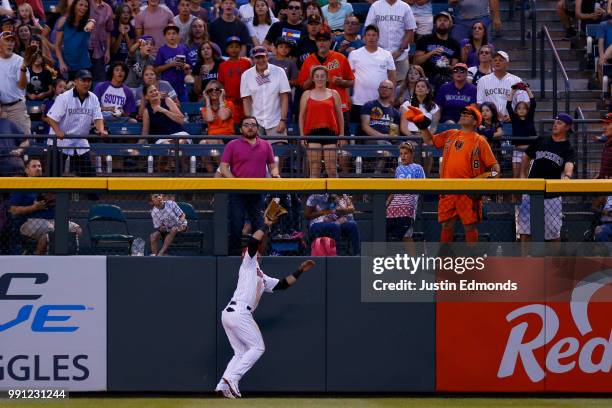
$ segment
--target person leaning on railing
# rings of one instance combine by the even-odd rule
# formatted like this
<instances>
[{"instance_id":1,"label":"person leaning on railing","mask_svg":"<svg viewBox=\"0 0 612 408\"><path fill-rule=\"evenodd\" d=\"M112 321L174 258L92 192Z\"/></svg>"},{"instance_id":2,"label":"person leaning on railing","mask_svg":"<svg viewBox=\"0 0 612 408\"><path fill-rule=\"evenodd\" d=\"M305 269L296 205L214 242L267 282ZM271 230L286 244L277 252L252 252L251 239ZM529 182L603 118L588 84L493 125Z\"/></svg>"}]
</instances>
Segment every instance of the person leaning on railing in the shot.
<instances>
[{"instance_id":1,"label":"person leaning on railing","mask_svg":"<svg viewBox=\"0 0 612 408\"><path fill-rule=\"evenodd\" d=\"M405 114L407 119L412 122L420 129L425 144L433 145L440 149L444 148L442 161L443 165L440 170L441 178L456 178L499 177L500 173L500 167L486 139L474 131L482 122L481 114L476 106L470 105L463 109L459 121L460 129L453 129L434 135L428 129L430 121L418 108L410 106ZM452 242L454 238L454 224L458 218L465 227L465 242L478 242L478 236L477 223L481 221L483 204L481 196L456 194L445 194L440 196L438 207L438 220L442 225L441 242Z\"/></svg>"}]
</instances>

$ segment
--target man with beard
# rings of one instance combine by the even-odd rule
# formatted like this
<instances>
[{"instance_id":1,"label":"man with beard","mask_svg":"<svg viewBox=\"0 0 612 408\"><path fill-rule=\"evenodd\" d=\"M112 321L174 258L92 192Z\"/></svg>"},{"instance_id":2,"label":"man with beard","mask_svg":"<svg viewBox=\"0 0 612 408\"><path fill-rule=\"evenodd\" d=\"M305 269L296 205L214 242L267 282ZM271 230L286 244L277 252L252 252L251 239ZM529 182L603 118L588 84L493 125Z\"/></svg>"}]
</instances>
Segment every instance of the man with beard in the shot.
<instances>
[{"instance_id":1,"label":"man with beard","mask_svg":"<svg viewBox=\"0 0 612 408\"><path fill-rule=\"evenodd\" d=\"M434 33L420 38L416 44L416 51L413 62L414 64L422 66L427 77L437 90L442 84L451 80L450 73L450 67L454 66L459 60L461 53L460 44L449 35L453 24L451 15L447 11L443 11L434 16Z\"/></svg>"},{"instance_id":2,"label":"man with beard","mask_svg":"<svg viewBox=\"0 0 612 408\"><path fill-rule=\"evenodd\" d=\"M270 143L258 137L258 123L255 117L246 116L242 119L241 126L242 138L230 141L225 148L221 160L220 170L224 178L266 178L266 167L271 176L276 178L280 177L278 168L274 161L273 149ZM262 212L263 208L263 198L261 194L229 194L229 255L240 255L242 231L245 221L249 221L254 231L263 228Z\"/></svg>"}]
</instances>

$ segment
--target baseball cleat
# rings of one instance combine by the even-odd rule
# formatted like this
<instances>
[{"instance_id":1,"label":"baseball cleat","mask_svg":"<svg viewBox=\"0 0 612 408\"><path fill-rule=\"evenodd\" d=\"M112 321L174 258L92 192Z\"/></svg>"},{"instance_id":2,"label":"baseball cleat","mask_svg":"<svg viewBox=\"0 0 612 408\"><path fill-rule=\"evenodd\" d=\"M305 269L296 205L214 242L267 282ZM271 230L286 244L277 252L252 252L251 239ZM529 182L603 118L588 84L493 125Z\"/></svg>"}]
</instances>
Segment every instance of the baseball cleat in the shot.
<instances>
[{"instance_id":1,"label":"baseball cleat","mask_svg":"<svg viewBox=\"0 0 612 408\"><path fill-rule=\"evenodd\" d=\"M238 388L237 383L229 379L223 378L223 380L228 387L229 387L229 391L232 393L235 398L240 398L241 396L240 392Z\"/></svg>"},{"instance_id":2,"label":"baseball cleat","mask_svg":"<svg viewBox=\"0 0 612 408\"><path fill-rule=\"evenodd\" d=\"M229 399L236 399L236 397L231 393L232 392L228 389L217 390L218 395Z\"/></svg>"}]
</instances>

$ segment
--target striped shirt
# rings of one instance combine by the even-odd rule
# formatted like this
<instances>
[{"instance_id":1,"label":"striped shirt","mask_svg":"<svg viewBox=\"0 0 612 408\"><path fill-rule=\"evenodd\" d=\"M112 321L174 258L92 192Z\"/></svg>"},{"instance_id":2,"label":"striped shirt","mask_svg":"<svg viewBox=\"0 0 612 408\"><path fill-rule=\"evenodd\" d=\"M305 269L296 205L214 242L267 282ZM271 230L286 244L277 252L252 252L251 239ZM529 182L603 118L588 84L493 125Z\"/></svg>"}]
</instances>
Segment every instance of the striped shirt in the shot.
<instances>
[{"instance_id":1,"label":"striped shirt","mask_svg":"<svg viewBox=\"0 0 612 408\"><path fill-rule=\"evenodd\" d=\"M179 218L184 215L183 211L180 208L177 203L171 200L165 200L162 208L154 207L151 211L151 215L153 223L155 229L160 229L164 231L169 231L174 227L178 227L187 223L186 221L184 222Z\"/></svg>"},{"instance_id":2,"label":"striped shirt","mask_svg":"<svg viewBox=\"0 0 612 408\"><path fill-rule=\"evenodd\" d=\"M416 30L416 22L411 7L402 1L397 0L392 4L387 0L378 0L370 6L364 27L372 24L378 27L380 31L378 45L391 53L399 49L406 31L411 30ZM398 59L398 61L404 60L408 57L409 49L406 49Z\"/></svg>"},{"instance_id":3,"label":"striped shirt","mask_svg":"<svg viewBox=\"0 0 612 408\"><path fill-rule=\"evenodd\" d=\"M497 78L493 72L480 78L477 85L477 103L481 104L484 102L491 102L495 104L499 115L502 117L508 115L506 105L508 96L511 92L511 87L517 83L522 82L521 78L512 74L508 73L501 79ZM512 106L515 107L518 102L522 101L529 102L528 94L524 91L520 90L515 93Z\"/></svg>"},{"instance_id":4,"label":"striped shirt","mask_svg":"<svg viewBox=\"0 0 612 408\"><path fill-rule=\"evenodd\" d=\"M99 102L95 94L90 91L82 103L75 88L65 92L57 96L53 105L47 114L47 116L59 123L59 128L67 135L89 135L92 124L95 120L103 118ZM73 139L65 138L56 142L59 147L89 147L89 143L87 139ZM63 154L74 155L74 149L62 149ZM89 149L77 149L76 152L79 155L86 153ZM49 133L54 136L55 132L51 126ZM50 138L48 144L54 143Z\"/></svg>"}]
</instances>

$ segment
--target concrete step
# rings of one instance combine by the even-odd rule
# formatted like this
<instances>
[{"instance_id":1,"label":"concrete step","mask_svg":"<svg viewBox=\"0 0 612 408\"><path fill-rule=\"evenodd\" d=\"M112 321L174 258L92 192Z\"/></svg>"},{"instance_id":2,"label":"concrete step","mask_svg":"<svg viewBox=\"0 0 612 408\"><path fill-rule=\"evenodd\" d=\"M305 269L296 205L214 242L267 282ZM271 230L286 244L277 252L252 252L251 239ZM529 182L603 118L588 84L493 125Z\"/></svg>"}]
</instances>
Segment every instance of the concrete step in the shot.
<instances>
[{"instance_id":1,"label":"concrete step","mask_svg":"<svg viewBox=\"0 0 612 408\"><path fill-rule=\"evenodd\" d=\"M570 107L572 111L579 106L584 112L591 111L596 111L599 115L600 111L597 105L597 101L580 101L570 100ZM536 99L537 103L537 111L540 112L552 111L553 102L551 99L545 100Z\"/></svg>"},{"instance_id":2,"label":"concrete step","mask_svg":"<svg viewBox=\"0 0 612 408\"><path fill-rule=\"evenodd\" d=\"M522 56L520 52L515 51L510 54L511 61L510 66L513 71L520 69L527 69L531 70L531 54L527 57L523 58L519 58L519 56ZM580 72L580 60L576 59L568 59L563 61L564 68L565 68L569 76L569 72ZM548 70L550 70L552 62L546 61ZM537 60L536 65L539 71L539 60ZM590 69L589 73L594 73Z\"/></svg>"},{"instance_id":3,"label":"concrete step","mask_svg":"<svg viewBox=\"0 0 612 408\"><path fill-rule=\"evenodd\" d=\"M566 72L573 86L585 86L578 89L587 89L588 81L593 75L592 71L587 71L576 69L566 69ZM524 68L515 68L515 64L512 64L510 68L510 72L522 78L528 79L531 78L531 67L529 64ZM549 66L546 72L547 84L552 85L552 72ZM564 79L559 69L558 71L557 77L559 88L562 88ZM539 66L538 64L537 71L537 78L539 84ZM529 82L533 89L534 85L530 82ZM572 87L573 90L577 88Z\"/></svg>"},{"instance_id":4,"label":"concrete step","mask_svg":"<svg viewBox=\"0 0 612 408\"><path fill-rule=\"evenodd\" d=\"M570 98L575 99L573 98L583 97L579 99L574 100L597 100L600 96L601 91L590 91L587 89L588 79L579 78L570 80ZM527 74L524 77L530 85L531 89L539 95L540 85L540 78L530 78ZM548 78L545 85L547 99L548 98L552 97L552 81ZM558 90L559 97L563 96L565 90L563 81L558 81ZM515 71L510 71L516 75Z\"/></svg>"}]
</instances>

